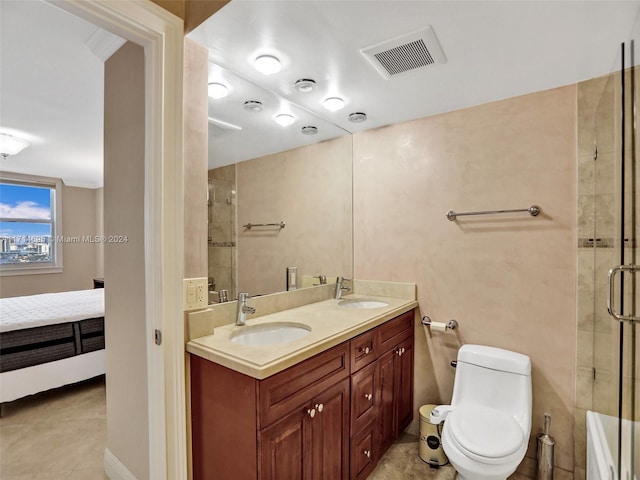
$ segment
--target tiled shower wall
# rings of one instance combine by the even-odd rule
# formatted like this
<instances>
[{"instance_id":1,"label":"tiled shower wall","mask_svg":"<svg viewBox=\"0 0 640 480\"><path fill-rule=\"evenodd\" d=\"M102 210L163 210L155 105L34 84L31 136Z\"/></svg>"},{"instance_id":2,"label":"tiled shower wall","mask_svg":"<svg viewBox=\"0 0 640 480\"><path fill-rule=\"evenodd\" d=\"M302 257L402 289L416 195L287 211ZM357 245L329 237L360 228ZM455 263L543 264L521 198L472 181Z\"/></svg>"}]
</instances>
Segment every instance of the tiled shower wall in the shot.
<instances>
[{"instance_id":1,"label":"tiled shower wall","mask_svg":"<svg viewBox=\"0 0 640 480\"><path fill-rule=\"evenodd\" d=\"M208 173L209 190L208 203L208 275L215 283L214 291L218 291L224 289L228 290L228 298L231 300L236 298L236 281L235 277L236 263L236 204L235 200L236 184L236 165L232 165L211 170Z\"/></svg>"},{"instance_id":2,"label":"tiled shower wall","mask_svg":"<svg viewBox=\"0 0 640 480\"><path fill-rule=\"evenodd\" d=\"M584 479L586 467L586 411L596 408L603 413L613 414L609 406L614 405L610 398L611 388L601 388L606 384L611 384L611 349L602 347L610 345L611 326L606 309L606 286L607 270L614 261L614 250L612 241L614 222L614 192L604 186L614 182L594 181L600 175L607 178L612 174L613 162L613 152L611 147L600 144L596 160L596 112L604 110L607 106L613 111L613 95L609 90L605 96L605 88L610 90L613 86L606 76L578 83L578 226L577 347L575 447L575 479ZM598 122L599 136L604 137L604 122ZM596 224L600 226L600 231L596 233ZM608 227L608 234L603 231Z\"/></svg>"}]
</instances>

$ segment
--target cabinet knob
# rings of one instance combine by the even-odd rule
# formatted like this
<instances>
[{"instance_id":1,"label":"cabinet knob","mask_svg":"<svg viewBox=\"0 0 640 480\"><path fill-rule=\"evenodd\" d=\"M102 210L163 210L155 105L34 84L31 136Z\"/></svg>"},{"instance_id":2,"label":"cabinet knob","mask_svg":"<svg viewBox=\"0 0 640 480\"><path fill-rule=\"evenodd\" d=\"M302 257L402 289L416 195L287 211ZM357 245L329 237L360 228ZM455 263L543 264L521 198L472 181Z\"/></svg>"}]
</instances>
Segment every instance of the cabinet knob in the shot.
<instances>
[{"instance_id":1,"label":"cabinet knob","mask_svg":"<svg viewBox=\"0 0 640 480\"><path fill-rule=\"evenodd\" d=\"M368 401L372 401L372 395L373 394L369 393L364 395L365 397Z\"/></svg>"},{"instance_id":2,"label":"cabinet knob","mask_svg":"<svg viewBox=\"0 0 640 480\"><path fill-rule=\"evenodd\" d=\"M367 458L371 458L371 452L370 450L366 450L363 452L366 457L367 455Z\"/></svg>"},{"instance_id":3,"label":"cabinet knob","mask_svg":"<svg viewBox=\"0 0 640 480\"><path fill-rule=\"evenodd\" d=\"M364 353L365 355L369 353L370 352L370 348L369 347L365 347L364 349Z\"/></svg>"},{"instance_id":4,"label":"cabinet knob","mask_svg":"<svg viewBox=\"0 0 640 480\"><path fill-rule=\"evenodd\" d=\"M316 413L316 409L314 408L307 410L307 414L312 418L314 418Z\"/></svg>"},{"instance_id":5,"label":"cabinet knob","mask_svg":"<svg viewBox=\"0 0 640 480\"><path fill-rule=\"evenodd\" d=\"M320 413L322 412L324 407L323 408L323 404L316 404L315 409Z\"/></svg>"}]
</instances>

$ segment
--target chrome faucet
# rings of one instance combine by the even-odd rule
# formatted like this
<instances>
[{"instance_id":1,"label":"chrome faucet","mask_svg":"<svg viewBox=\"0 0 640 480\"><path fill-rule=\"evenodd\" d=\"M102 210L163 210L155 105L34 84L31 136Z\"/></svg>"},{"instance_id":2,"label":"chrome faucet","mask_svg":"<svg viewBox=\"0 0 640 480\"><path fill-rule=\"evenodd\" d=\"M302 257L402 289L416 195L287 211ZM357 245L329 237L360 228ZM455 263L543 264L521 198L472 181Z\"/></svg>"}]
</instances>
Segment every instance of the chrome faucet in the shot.
<instances>
[{"instance_id":1,"label":"chrome faucet","mask_svg":"<svg viewBox=\"0 0 640 480\"><path fill-rule=\"evenodd\" d=\"M341 277L337 277L336 282L335 298L336 300L340 300L341 299L343 290L345 291L349 291L352 289L351 288L343 286L344 281L352 281L349 279L344 279L346 278L339 276Z\"/></svg>"},{"instance_id":2,"label":"chrome faucet","mask_svg":"<svg viewBox=\"0 0 640 480\"><path fill-rule=\"evenodd\" d=\"M237 311L236 320L236 325L241 326L246 325L246 313L254 314L256 310L255 308L246 305L247 300L250 298L248 294L243 292L238 295Z\"/></svg>"}]
</instances>

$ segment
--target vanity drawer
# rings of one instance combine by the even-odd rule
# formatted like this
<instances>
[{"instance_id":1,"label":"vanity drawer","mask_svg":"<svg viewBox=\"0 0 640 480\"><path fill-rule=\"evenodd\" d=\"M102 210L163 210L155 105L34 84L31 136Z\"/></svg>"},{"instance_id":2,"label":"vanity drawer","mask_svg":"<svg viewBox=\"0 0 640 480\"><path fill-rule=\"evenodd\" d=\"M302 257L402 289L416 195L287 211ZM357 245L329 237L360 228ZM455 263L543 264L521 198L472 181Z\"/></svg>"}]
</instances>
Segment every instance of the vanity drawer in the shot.
<instances>
[{"instance_id":1,"label":"vanity drawer","mask_svg":"<svg viewBox=\"0 0 640 480\"><path fill-rule=\"evenodd\" d=\"M310 398L317 396L339 381L349 376L349 341L344 343L302 362L259 382L258 389L259 430L288 414L298 408L303 408Z\"/></svg>"},{"instance_id":2,"label":"vanity drawer","mask_svg":"<svg viewBox=\"0 0 640 480\"><path fill-rule=\"evenodd\" d=\"M377 410L377 405L379 401L378 389L378 365L375 363L364 368L351 376L351 430L352 434L359 431L368 423L372 421L376 418Z\"/></svg>"},{"instance_id":3,"label":"vanity drawer","mask_svg":"<svg viewBox=\"0 0 640 480\"><path fill-rule=\"evenodd\" d=\"M378 333L377 344L380 355L396 347L398 343L412 335L414 327L414 311L411 310L380 326L377 330Z\"/></svg>"},{"instance_id":4,"label":"vanity drawer","mask_svg":"<svg viewBox=\"0 0 640 480\"><path fill-rule=\"evenodd\" d=\"M371 421L366 427L351 438L350 453L350 480L362 480L366 479L376 466L378 453L378 446L377 448L378 439L376 423Z\"/></svg>"},{"instance_id":5,"label":"vanity drawer","mask_svg":"<svg viewBox=\"0 0 640 480\"><path fill-rule=\"evenodd\" d=\"M359 370L363 367L373 362L377 357L377 352L375 348L375 330L371 330L366 332L351 340L351 373L355 372Z\"/></svg>"}]
</instances>

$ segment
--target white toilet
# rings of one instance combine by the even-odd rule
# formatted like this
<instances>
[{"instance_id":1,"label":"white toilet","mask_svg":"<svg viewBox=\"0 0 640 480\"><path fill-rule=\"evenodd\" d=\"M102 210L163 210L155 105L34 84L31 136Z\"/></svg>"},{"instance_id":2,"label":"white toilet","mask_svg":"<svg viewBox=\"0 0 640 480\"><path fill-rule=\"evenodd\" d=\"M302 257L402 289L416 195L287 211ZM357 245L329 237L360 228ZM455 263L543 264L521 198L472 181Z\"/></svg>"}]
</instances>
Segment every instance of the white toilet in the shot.
<instances>
[{"instance_id":1,"label":"white toilet","mask_svg":"<svg viewBox=\"0 0 640 480\"><path fill-rule=\"evenodd\" d=\"M459 480L504 480L514 472L524 457L528 444L531 427L532 403L531 366L529 356L497 348L478 345L464 345L459 350L451 405L442 405L433 409L430 416L430 423L439 424L446 419L442 433L442 446L450 462L457 472Z\"/></svg>"}]
</instances>

